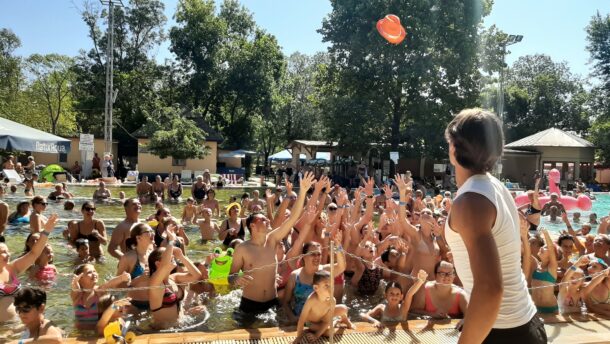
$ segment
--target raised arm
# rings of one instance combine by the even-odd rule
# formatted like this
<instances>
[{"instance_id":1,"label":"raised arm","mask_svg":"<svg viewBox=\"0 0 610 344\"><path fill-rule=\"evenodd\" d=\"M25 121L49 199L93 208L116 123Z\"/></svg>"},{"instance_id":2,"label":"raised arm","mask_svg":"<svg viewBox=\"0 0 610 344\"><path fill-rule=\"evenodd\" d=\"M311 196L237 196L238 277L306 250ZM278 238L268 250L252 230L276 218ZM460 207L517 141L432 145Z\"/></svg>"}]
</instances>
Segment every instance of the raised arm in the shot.
<instances>
[{"instance_id":1,"label":"raised arm","mask_svg":"<svg viewBox=\"0 0 610 344\"><path fill-rule=\"evenodd\" d=\"M544 236L546 245L548 250L549 250L549 259L548 270L551 275L555 278L557 278L557 270L558 264L555 244L553 242L547 229L543 229L542 231Z\"/></svg>"},{"instance_id":2,"label":"raised arm","mask_svg":"<svg viewBox=\"0 0 610 344\"><path fill-rule=\"evenodd\" d=\"M417 281L410 287L408 291L405 295L400 309L401 315L403 319L406 319L414 296L421 287L426 281L429 275L423 270L419 270L417 277Z\"/></svg>"},{"instance_id":3,"label":"raised arm","mask_svg":"<svg viewBox=\"0 0 610 344\"><path fill-rule=\"evenodd\" d=\"M584 255L586 252L586 248L578 238L577 234L574 230L572 226L568 217L567 213L562 213L562 219L566 225L569 234L572 235L574 243L578 251L580 256Z\"/></svg>"},{"instance_id":4,"label":"raised arm","mask_svg":"<svg viewBox=\"0 0 610 344\"><path fill-rule=\"evenodd\" d=\"M290 217L277 228L271 231L268 235L268 239L269 239L276 243L289 234L294 225L300 217L302 212L305 199L308 190L314 182L314 175L310 172L306 172L300 183L300 188L298 196L296 201L292 209Z\"/></svg>"},{"instance_id":5,"label":"raised arm","mask_svg":"<svg viewBox=\"0 0 610 344\"><path fill-rule=\"evenodd\" d=\"M412 181L403 179L398 173L395 177L395 183L399 190L400 199L399 206L399 212L398 221L400 226L403 231L415 244L419 242L420 236L418 235L417 228L412 225L408 220L407 222L406 207L407 203L411 200L411 185Z\"/></svg>"},{"instance_id":6,"label":"raised arm","mask_svg":"<svg viewBox=\"0 0 610 344\"><path fill-rule=\"evenodd\" d=\"M40 234L40 239L35 243L30 251L24 255L12 261L10 264L14 270L15 273L18 274L26 270L35 263L36 260L40 255L47 243L49 234L52 232L59 219L57 214L53 214L53 215L49 217L43 228L43 230Z\"/></svg>"}]
</instances>

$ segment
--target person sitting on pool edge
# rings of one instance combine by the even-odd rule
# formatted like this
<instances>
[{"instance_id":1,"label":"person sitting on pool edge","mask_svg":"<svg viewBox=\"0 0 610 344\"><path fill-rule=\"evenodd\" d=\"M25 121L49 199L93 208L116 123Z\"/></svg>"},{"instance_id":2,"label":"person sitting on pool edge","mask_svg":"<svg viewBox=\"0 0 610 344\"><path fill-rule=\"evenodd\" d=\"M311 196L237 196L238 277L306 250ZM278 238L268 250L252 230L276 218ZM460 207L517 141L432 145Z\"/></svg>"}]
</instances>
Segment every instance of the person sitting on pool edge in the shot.
<instances>
[{"instance_id":1,"label":"person sitting on pool edge","mask_svg":"<svg viewBox=\"0 0 610 344\"><path fill-rule=\"evenodd\" d=\"M47 344L58 343L62 343L62 331L57 327L53 325L51 321L45 318L44 314L46 303L46 292L40 287L22 287L15 295L14 302L15 308L22 322L26 328L21 339L11 342L16 344L29 343L43 343Z\"/></svg>"},{"instance_id":2,"label":"person sitting on pool edge","mask_svg":"<svg viewBox=\"0 0 610 344\"><path fill-rule=\"evenodd\" d=\"M239 308L242 312L253 315L267 312L271 308L278 305L276 282L277 268L277 261L276 250L277 243L287 236L301 215L307 191L314 184L314 175L308 171L300 182L301 187L290 217L277 228L273 229L269 228L269 221L264 215L257 213L250 215L246 221L246 225L251 234L251 238L235 248L229 280L230 285L238 285L244 289ZM238 276L238 272L242 270L246 271L256 269L266 265L272 265L276 263L274 267L266 269L257 270Z\"/></svg>"}]
</instances>

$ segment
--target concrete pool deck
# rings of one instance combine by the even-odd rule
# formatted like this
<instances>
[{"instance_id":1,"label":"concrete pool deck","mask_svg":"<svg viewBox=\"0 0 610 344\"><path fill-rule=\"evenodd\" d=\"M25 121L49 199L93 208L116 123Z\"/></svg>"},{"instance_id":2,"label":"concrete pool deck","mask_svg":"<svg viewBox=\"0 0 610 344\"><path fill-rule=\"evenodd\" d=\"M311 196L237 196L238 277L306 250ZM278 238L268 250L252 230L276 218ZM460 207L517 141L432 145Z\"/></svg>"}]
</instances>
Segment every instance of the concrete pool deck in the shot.
<instances>
[{"instance_id":1,"label":"concrete pool deck","mask_svg":"<svg viewBox=\"0 0 610 344\"><path fill-rule=\"evenodd\" d=\"M454 329L457 320L445 321L410 320L406 323L400 324L380 330L367 323L356 323L357 330L337 329L335 335L335 342L347 344L360 343L364 344L383 343L457 343L459 332ZM217 333L208 332L158 333L138 336L134 343L139 344L168 343L201 343L205 342L243 344L249 343L266 344L292 343L296 335L296 327L242 329ZM610 343L610 320L601 318L591 315L580 315L571 317L559 316L543 316L549 342L566 344L585 343ZM105 343L103 338L67 338L64 342L77 344L84 343ZM327 339L315 341L317 343L326 343Z\"/></svg>"}]
</instances>

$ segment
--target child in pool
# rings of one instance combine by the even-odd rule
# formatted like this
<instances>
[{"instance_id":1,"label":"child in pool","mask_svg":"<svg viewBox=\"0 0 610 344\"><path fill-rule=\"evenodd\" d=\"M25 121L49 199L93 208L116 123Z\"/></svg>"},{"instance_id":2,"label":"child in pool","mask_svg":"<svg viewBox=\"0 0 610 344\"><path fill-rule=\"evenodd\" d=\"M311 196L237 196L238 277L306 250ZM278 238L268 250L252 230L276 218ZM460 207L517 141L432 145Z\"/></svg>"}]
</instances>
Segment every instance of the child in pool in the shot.
<instances>
[{"instance_id":1,"label":"child in pool","mask_svg":"<svg viewBox=\"0 0 610 344\"><path fill-rule=\"evenodd\" d=\"M117 300L112 294L105 294L99 298L98 307L98 319L96 326L96 330L99 335L103 336L105 327L112 321L120 321L121 326L125 326L125 322L123 316L127 314L130 306L130 299L126 298Z\"/></svg>"},{"instance_id":2,"label":"child in pool","mask_svg":"<svg viewBox=\"0 0 610 344\"><path fill-rule=\"evenodd\" d=\"M428 275L424 270L419 270L417 277L417 281L411 286L405 295L399 282L389 282L385 291L386 304L379 304L372 309L365 313L361 313L360 316L365 320L371 323L376 327L382 328L386 322L402 322L406 321L413 297L424 283L426 282Z\"/></svg>"},{"instance_id":3,"label":"child in pool","mask_svg":"<svg viewBox=\"0 0 610 344\"><path fill-rule=\"evenodd\" d=\"M202 240L204 243L210 240L213 240L215 235L221 231L218 225L215 220L212 219L212 210L208 208L205 208L201 210L202 218L197 220Z\"/></svg>"},{"instance_id":4,"label":"child in pool","mask_svg":"<svg viewBox=\"0 0 610 344\"><path fill-rule=\"evenodd\" d=\"M78 255L77 260L78 264L93 263L95 262L95 257L91 256L90 253L89 247L89 243L88 239L82 238L76 240L75 245Z\"/></svg>"},{"instance_id":5,"label":"child in pool","mask_svg":"<svg viewBox=\"0 0 610 344\"><path fill-rule=\"evenodd\" d=\"M73 279L71 285L71 297L75 315L76 325L79 328L91 329L96 326L100 317L98 305L101 297L105 294L105 290L111 288L115 288L125 282L129 287L132 278L128 272L123 272L122 274L111 279L107 282L100 286L97 286L98 276L97 272L92 264L81 264L75 270Z\"/></svg>"},{"instance_id":6,"label":"child in pool","mask_svg":"<svg viewBox=\"0 0 610 344\"><path fill-rule=\"evenodd\" d=\"M330 273L324 270L320 270L314 273L313 282L313 291L307 299L300 315L297 327L297 337L293 343L300 343L304 336L308 342L313 342L323 335L329 337L329 327L335 325L331 322L335 316L341 317L340 322L348 328L355 328L347 316L348 309L347 306L340 304L331 309L332 304L331 299L333 296L330 291ZM304 332L306 323L308 324L308 331Z\"/></svg>"},{"instance_id":7,"label":"child in pool","mask_svg":"<svg viewBox=\"0 0 610 344\"><path fill-rule=\"evenodd\" d=\"M584 302L584 296L590 292L588 289L592 289L594 287L589 283L590 288L584 287L584 279L585 275L583 270L578 267L588 265L590 261L589 257L585 255L580 257L576 263L567 270L562 280L562 283L569 282L569 283L559 285L559 292L557 296L559 311L562 314L568 314L581 313L581 307Z\"/></svg>"},{"instance_id":8,"label":"child in pool","mask_svg":"<svg viewBox=\"0 0 610 344\"><path fill-rule=\"evenodd\" d=\"M183 210L182 217L182 223L185 224L190 224L195 222L196 218L197 207L196 207L194 199L191 197L189 197L186 202L186 204Z\"/></svg>"},{"instance_id":9,"label":"child in pool","mask_svg":"<svg viewBox=\"0 0 610 344\"><path fill-rule=\"evenodd\" d=\"M33 278L39 281L44 283L48 283L54 281L57 275L57 268L52 264L54 256L53 251L51 245L47 244L40 255L37 259L34 265L31 270Z\"/></svg>"}]
</instances>

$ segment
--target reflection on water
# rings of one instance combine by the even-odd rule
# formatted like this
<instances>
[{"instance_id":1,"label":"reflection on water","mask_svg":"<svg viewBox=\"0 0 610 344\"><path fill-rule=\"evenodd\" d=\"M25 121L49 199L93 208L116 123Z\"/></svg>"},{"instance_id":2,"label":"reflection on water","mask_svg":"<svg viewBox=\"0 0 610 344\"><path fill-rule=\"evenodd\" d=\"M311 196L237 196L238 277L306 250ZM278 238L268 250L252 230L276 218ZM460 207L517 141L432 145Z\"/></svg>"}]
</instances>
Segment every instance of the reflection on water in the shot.
<instances>
[{"instance_id":1,"label":"reflection on water","mask_svg":"<svg viewBox=\"0 0 610 344\"><path fill-rule=\"evenodd\" d=\"M60 226L49 238L54 249L55 259L54 263L60 272L54 284L43 286L48 292L46 316L64 330L67 336L95 336L93 332L75 329L73 322L74 315L68 291L75 263L76 254L61 236L61 232L67 223L63 221ZM205 301L210 318L205 320L206 314L194 316L183 316L180 323L190 331L220 332L248 326L256 328L283 325L278 319L286 319L281 310L274 310L256 317L254 321L237 317L234 313L239 304L242 290L234 290L225 295L219 295L214 299ZM383 301L383 285L373 297L363 297L356 295L348 285L343 302L350 308L349 315L351 319L359 319L360 312L371 308ZM185 230L191 239L187 254L194 262L203 261L213 248L220 245L220 241L214 241L203 244L198 240L200 236L197 226L190 226ZM57 212L63 219L80 219L80 205L95 191L90 187L70 187L70 191L77 195L75 212L64 212L62 203L51 203L46 213ZM105 222L110 237L111 229L125 216L121 204L97 204L96 218L113 219ZM29 227L11 227L4 233L13 258L23 252L25 239L29 233ZM116 273L117 260L106 254L106 264L95 264L101 281L109 279ZM592 211L597 213L599 218L608 214L610 210L610 194L598 195L598 200L594 202ZM0 325L0 338L18 338L22 330L18 321L17 323ZM226 189L217 191L217 197L222 207L227 205L229 197L235 195L239 196L245 191L241 189ZM151 332L148 318L133 318L131 326L143 332ZM176 218L181 216L183 204L170 204L166 204ZM135 196L135 188L111 188L113 195L117 196L119 191L125 191L128 197ZM11 212L22 197L8 196L5 200L10 206ZM555 231L563 229L563 224L551 224L544 218L542 225ZM145 218L154 212L153 205L144 205L141 218ZM22 284L38 284L28 278L27 273L20 276ZM47 195L52 189L38 189L38 194ZM582 212L582 223L588 221L589 212Z\"/></svg>"}]
</instances>

